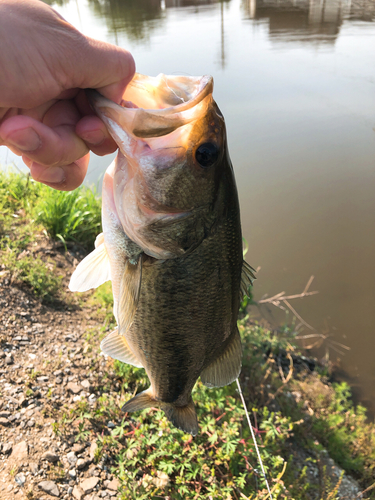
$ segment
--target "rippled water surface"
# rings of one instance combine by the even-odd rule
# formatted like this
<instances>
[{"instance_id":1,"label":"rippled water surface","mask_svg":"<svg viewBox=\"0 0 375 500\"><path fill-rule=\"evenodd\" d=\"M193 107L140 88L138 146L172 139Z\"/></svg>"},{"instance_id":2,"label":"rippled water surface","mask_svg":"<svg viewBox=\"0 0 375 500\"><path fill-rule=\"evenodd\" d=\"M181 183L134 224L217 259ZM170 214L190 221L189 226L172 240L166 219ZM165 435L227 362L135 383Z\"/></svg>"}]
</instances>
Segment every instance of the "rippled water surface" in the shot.
<instances>
[{"instance_id":1,"label":"rippled water surface","mask_svg":"<svg viewBox=\"0 0 375 500\"><path fill-rule=\"evenodd\" d=\"M344 356L336 353L330 340L324 344L333 360L341 358L340 375L352 383L359 399L375 410L375 152L375 1L295 0L229 0L220 2L179 0L72 0L51 3L64 17L87 35L118 44L129 49L136 59L138 72L149 74L212 74L215 79L215 97L226 118L231 156L235 169L241 205L244 235L249 243L248 261L255 267L260 267L255 288L256 298L281 292L294 293L301 291L311 275L316 276L312 286L319 294L293 303L299 314L317 330L350 347ZM110 158L92 158L88 181L96 183L110 162ZM14 157L1 148L1 160L11 161ZM274 314L278 321L284 317Z\"/></svg>"}]
</instances>

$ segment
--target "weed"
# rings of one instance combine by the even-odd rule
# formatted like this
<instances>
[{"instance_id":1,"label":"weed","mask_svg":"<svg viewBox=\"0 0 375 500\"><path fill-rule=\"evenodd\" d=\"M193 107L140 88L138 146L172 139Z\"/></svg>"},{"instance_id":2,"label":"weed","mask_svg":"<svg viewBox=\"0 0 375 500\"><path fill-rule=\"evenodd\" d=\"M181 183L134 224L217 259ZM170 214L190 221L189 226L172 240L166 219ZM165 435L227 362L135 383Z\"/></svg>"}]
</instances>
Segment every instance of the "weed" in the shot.
<instances>
[{"instance_id":1,"label":"weed","mask_svg":"<svg viewBox=\"0 0 375 500\"><path fill-rule=\"evenodd\" d=\"M98 321L104 324L105 327L113 328L116 324L115 319L113 315L113 300L112 287L111 282L107 282L97 288L88 300L87 305L95 309L95 315Z\"/></svg>"},{"instance_id":2,"label":"weed","mask_svg":"<svg viewBox=\"0 0 375 500\"><path fill-rule=\"evenodd\" d=\"M35 380L41 373L40 371L36 371L33 369L32 369L29 376L30 380Z\"/></svg>"},{"instance_id":3,"label":"weed","mask_svg":"<svg viewBox=\"0 0 375 500\"><path fill-rule=\"evenodd\" d=\"M53 297L57 294L61 280L61 277L54 274L55 267L53 264L47 265L41 258L33 256L26 256L20 259L15 252L3 252L3 263L12 273L13 279L20 280L30 286L35 294L40 297L45 299Z\"/></svg>"},{"instance_id":4,"label":"weed","mask_svg":"<svg viewBox=\"0 0 375 500\"><path fill-rule=\"evenodd\" d=\"M101 206L100 201L94 192L85 187L79 188L71 192L58 191L43 185L40 190L39 197L34 210L36 216L36 220L44 226L51 237L60 240L65 244L70 241L79 243L88 250L93 248L94 244L95 238L100 232L101 228Z\"/></svg>"},{"instance_id":5,"label":"weed","mask_svg":"<svg viewBox=\"0 0 375 500\"><path fill-rule=\"evenodd\" d=\"M17 173L10 171L6 172L0 171L0 213L3 217L7 215L14 214L21 210L28 212L29 206L36 200L39 191L40 185L31 180L30 176Z\"/></svg>"}]
</instances>

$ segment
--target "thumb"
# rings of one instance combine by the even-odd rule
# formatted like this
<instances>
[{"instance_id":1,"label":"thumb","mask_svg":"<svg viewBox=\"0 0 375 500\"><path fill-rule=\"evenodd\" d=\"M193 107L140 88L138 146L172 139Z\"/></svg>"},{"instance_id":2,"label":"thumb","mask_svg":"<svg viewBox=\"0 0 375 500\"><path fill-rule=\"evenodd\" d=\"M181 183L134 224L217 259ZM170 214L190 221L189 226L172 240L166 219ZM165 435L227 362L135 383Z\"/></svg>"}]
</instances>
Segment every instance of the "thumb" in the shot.
<instances>
[{"instance_id":1,"label":"thumb","mask_svg":"<svg viewBox=\"0 0 375 500\"><path fill-rule=\"evenodd\" d=\"M75 72L78 80L75 86L81 88L95 88L106 97L118 103L120 102L126 87L133 77L135 72L135 63L131 53L120 47L104 42L89 38L86 38L85 50L79 51L76 55L79 59L76 63L79 70Z\"/></svg>"}]
</instances>

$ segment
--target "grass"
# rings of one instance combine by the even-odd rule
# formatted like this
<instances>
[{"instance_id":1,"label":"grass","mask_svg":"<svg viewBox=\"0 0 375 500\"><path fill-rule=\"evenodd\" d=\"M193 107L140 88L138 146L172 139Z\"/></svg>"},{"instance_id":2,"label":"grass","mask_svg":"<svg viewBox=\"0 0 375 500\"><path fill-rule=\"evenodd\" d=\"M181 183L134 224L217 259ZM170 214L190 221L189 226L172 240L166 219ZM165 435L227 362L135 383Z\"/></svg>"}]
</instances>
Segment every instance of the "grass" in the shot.
<instances>
[{"instance_id":1,"label":"grass","mask_svg":"<svg viewBox=\"0 0 375 500\"><path fill-rule=\"evenodd\" d=\"M120 408L125 401L149 385L144 370L109 360L104 370L92 337L97 341L97 331L88 333L86 354L93 357L90 369L94 376L98 400L91 406L84 399L62 413L56 410L54 428L55 433L78 441L95 440L98 446L95 461L112 469L121 482L121 496L122 500L163 498L178 499L244 499L258 500L267 498L265 486L235 384L219 389L207 389L198 381L193 394L201 432L195 439L172 427L161 410L151 409L129 415L122 415ZM241 384L248 405L274 498L296 500L335 500L340 483L333 482L322 461L325 448L340 466L359 480L364 489L375 481L375 425L367 420L364 407L353 405L348 384L328 384L325 370L311 371L299 355L294 339L293 329L286 327L271 331L267 326L249 320L247 309L254 306L253 298L243 301L239 326L244 348ZM36 251L47 236L68 245L73 242L91 250L96 235L100 230L100 200L84 187L73 193L60 193L36 183L26 176L0 173L0 248L1 272L25 283L39 296L45 299L58 294L61 281L53 259L39 257ZM98 323L103 324L101 335L113 327L111 287L108 282L86 298L81 296L82 306L95 310ZM312 481L308 471L311 466L320 469L320 482ZM375 498L371 489L367 498ZM30 381L37 375L31 372ZM110 420L115 425L107 427Z\"/></svg>"},{"instance_id":2,"label":"grass","mask_svg":"<svg viewBox=\"0 0 375 500\"><path fill-rule=\"evenodd\" d=\"M101 202L95 192L85 187L81 187L72 192L61 192L34 181L27 175L22 175L11 172L5 173L0 171L0 209L2 226L10 218L24 217L30 222L40 223L52 239L59 240L65 243L70 242L78 243L87 250L92 250L95 238L101 230Z\"/></svg>"},{"instance_id":3,"label":"grass","mask_svg":"<svg viewBox=\"0 0 375 500\"><path fill-rule=\"evenodd\" d=\"M43 299L49 299L58 293L61 280L61 276L55 273L56 267L51 259L44 261L39 257L32 254L27 254L21 250L25 242L14 240L7 240L0 241L0 251L2 267L11 271L13 280L22 281L31 288L35 295Z\"/></svg>"},{"instance_id":4,"label":"grass","mask_svg":"<svg viewBox=\"0 0 375 500\"><path fill-rule=\"evenodd\" d=\"M29 176L17 174L13 172L0 172L0 248L1 270L10 274L11 279L25 283L36 295L44 300L50 300L58 295L61 279L54 260L45 255L41 250L48 237L55 241L62 241L65 247L70 243L75 243L87 251L94 247L95 238L101 229L101 205L97 195L87 188L82 187L73 192L59 192L32 180Z\"/></svg>"},{"instance_id":5,"label":"grass","mask_svg":"<svg viewBox=\"0 0 375 500\"><path fill-rule=\"evenodd\" d=\"M94 192L86 188L82 187L71 192L57 191L41 184L39 197L34 210L36 221L42 224L47 231L51 238L60 240L65 244L68 242L80 243L86 250L91 250L96 237L101 231L101 206L100 201Z\"/></svg>"}]
</instances>

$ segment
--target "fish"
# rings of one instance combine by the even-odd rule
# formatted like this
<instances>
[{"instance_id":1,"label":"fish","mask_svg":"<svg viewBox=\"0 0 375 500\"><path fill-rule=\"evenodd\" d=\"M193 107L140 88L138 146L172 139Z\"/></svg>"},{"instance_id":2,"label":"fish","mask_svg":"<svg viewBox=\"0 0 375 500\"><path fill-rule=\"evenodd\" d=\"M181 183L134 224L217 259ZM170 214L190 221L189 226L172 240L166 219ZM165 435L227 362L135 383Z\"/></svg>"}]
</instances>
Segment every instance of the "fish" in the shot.
<instances>
[{"instance_id":1,"label":"fish","mask_svg":"<svg viewBox=\"0 0 375 500\"><path fill-rule=\"evenodd\" d=\"M93 90L86 90L89 101L119 147L117 157L104 174L102 194L102 233L97 236L94 251L79 264L72 275L69 287L71 291L88 291L111 279L117 328L106 336L101 344L102 352L113 358L145 370L150 382L150 387L126 402L122 408L123 412L133 412L152 407L161 408L172 425L194 436L200 431L191 391L199 377L206 387L219 387L228 385L238 377L241 370L242 348L237 323L240 302L255 278L254 269L244 261L239 203L233 168L229 155L224 118L213 97L213 78L209 76L192 77L159 75L151 78L137 73L128 86L120 104L114 103Z\"/></svg>"}]
</instances>

